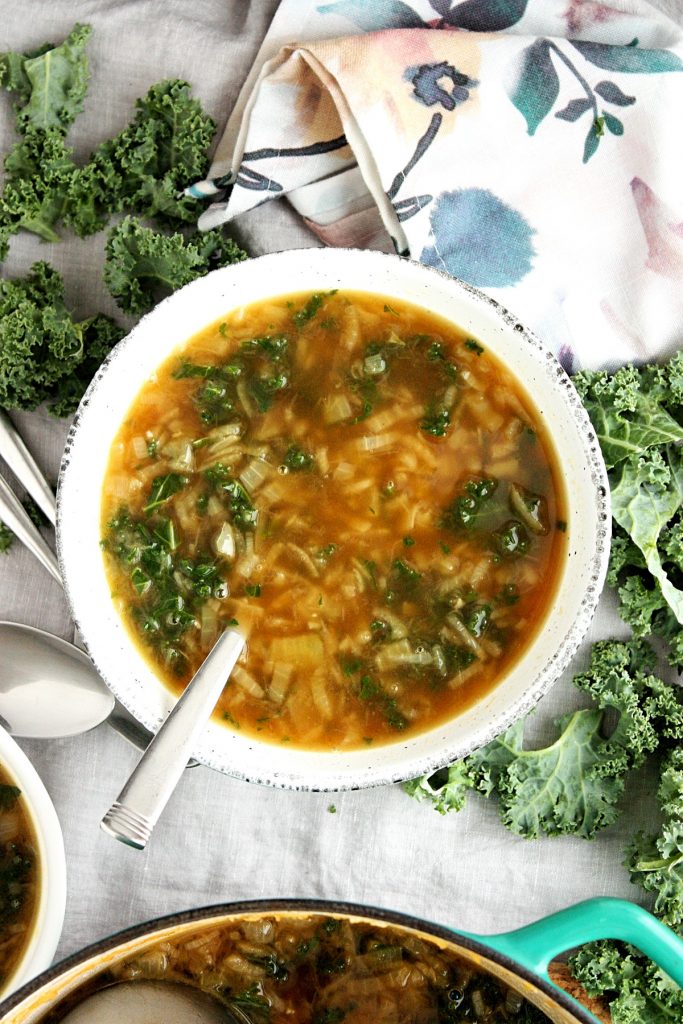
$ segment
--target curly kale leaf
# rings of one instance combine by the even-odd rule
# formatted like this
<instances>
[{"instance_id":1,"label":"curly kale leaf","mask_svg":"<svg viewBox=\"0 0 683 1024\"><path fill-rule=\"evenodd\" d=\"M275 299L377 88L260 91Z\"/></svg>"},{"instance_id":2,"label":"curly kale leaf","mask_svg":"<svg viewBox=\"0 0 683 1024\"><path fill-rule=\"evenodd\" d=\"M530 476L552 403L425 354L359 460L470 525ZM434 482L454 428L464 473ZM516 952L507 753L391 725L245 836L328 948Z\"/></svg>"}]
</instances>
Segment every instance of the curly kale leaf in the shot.
<instances>
[{"instance_id":1,"label":"curly kale leaf","mask_svg":"<svg viewBox=\"0 0 683 1024\"><path fill-rule=\"evenodd\" d=\"M654 911L668 926L683 929L683 747L673 749L665 760L657 797L663 812L663 822L658 835L638 834L628 849L625 863L631 875L631 881L655 896Z\"/></svg>"},{"instance_id":2,"label":"curly kale leaf","mask_svg":"<svg viewBox=\"0 0 683 1024\"><path fill-rule=\"evenodd\" d=\"M182 191L188 182L203 176L208 166L208 151L215 129L215 123L191 96L188 83L169 79L152 86L145 98L137 101L135 118L118 136L101 144L95 151L90 160L74 177L69 194L69 209L64 219L78 234L85 235L102 227L110 213L125 211L155 218L164 223L187 223L195 220L199 208L197 200L185 196Z\"/></svg>"},{"instance_id":3,"label":"curly kale leaf","mask_svg":"<svg viewBox=\"0 0 683 1024\"><path fill-rule=\"evenodd\" d=\"M105 283L121 308L128 313L140 313L152 307L156 301L212 269L245 259L246 254L217 230L203 234L196 234L185 240L182 234L165 235L143 226L134 217L127 217L110 233L106 248L106 259L104 273Z\"/></svg>"},{"instance_id":4,"label":"curly kale leaf","mask_svg":"<svg viewBox=\"0 0 683 1024\"><path fill-rule=\"evenodd\" d=\"M7 527L5 523L0 520L0 553L6 553L12 545L15 538L13 532Z\"/></svg>"},{"instance_id":5,"label":"curly kale leaf","mask_svg":"<svg viewBox=\"0 0 683 1024\"><path fill-rule=\"evenodd\" d=\"M675 563L680 555L679 531L665 533L664 538L673 554L673 559L666 550L662 553L658 545L663 533L683 504L683 452L679 447L668 446L661 451L654 449L641 456L624 460L611 476L612 515L643 555L647 568L679 623L683 625L683 590L677 587L665 569L662 556ZM683 567L678 562L677 567L679 576Z\"/></svg>"},{"instance_id":6,"label":"curly kale leaf","mask_svg":"<svg viewBox=\"0 0 683 1024\"><path fill-rule=\"evenodd\" d=\"M51 402L56 415L64 415L75 408L88 382L85 378L123 333L112 321L102 315L76 323L66 309L63 282L58 273L46 263L40 262L33 265L26 279L0 282L0 406L9 409L15 408L32 409L44 401Z\"/></svg>"},{"instance_id":7,"label":"curly kale leaf","mask_svg":"<svg viewBox=\"0 0 683 1024\"><path fill-rule=\"evenodd\" d=\"M636 640L628 642L600 641L593 646L589 670L575 677L575 684L593 697L596 707L568 714L558 721L559 735L553 744L541 749L524 748L524 721L518 722L502 736L450 768L407 784L406 790L417 799L430 799L441 813L462 808L469 788L498 798L502 820L510 830L525 837L571 835L589 838L616 820L627 774L657 748L661 738L683 738L683 709L676 690L651 674L655 656L645 642ZM606 711L618 713L618 723L608 738L604 738Z\"/></svg>"},{"instance_id":8,"label":"curly kale leaf","mask_svg":"<svg viewBox=\"0 0 683 1024\"><path fill-rule=\"evenodd\" d=\"M22 502L23 507L31 520L37 528L50 527L48 519L29 495ZM5 553L12 545L15 539L15 535L4 522L0 520L0 553Z\"/></svg>"},{"instance_id":9,"label":"curly kale leaf","mask_svg":"<svg viewBox=\"0 0 683 1024\"><path fill-rule=\"evenodd\" d=\"M58 130L29 127L21 141L10 150L5 159L6 183L0 199L0 234L4 228L7 238L18 229L27 230L50 242L60 241L54 226L64 214L67 204L67 196L76 168L72 160L71 151L65 144L63 134ZM0 260L7 254L2 249L0 244Z\"/></svg>"},{"instance_id":10,"label":"curly kale leaf","mask_svg":"<svg viewBox=\"0 0 683 1024\"><path fill-rule=\"evenodd\" d=\"M444 814L451 810L458 811L463 809L467 793L475 785L464 761L459 761L446 768L439 770L430 776L424 776L405 782L404 789L409 795L420 801L431 802L439 813Z\"/></svg>"},{"instance_id":11,"label":"curly kale leaf","mask_svg":"<svg viewBox=\"0 0 683 1024\"><path fill-rule=\"evenodd\" d=\"M208 149L216 126L190 94L188 83L172 79L152 85L146 97L137 101L135 118L118 136L99 145L85 166L77 168L64 141L65 131L81 107L87 79L87 62L82 49L90 29L77 26L64 44L30 59L14 54L0 55L0 81L15 89L20 101L19 129L23 136L5 160L7 182L0 200L0 260L5 258L12 233L22 228L50 241L59 241L55 226L60 220L82 238L103 228L113 212L134 212L172 225L195 221L201 204L182 192L187 183L204 175L208 165ZM41 103L45 116L37 116L37 104Z\"/></svg>"},{"instance_id":12,"label":"curly kale leaf","mask_svg":"<svg viewBox=\"0 0 683 1024\"><path fill-rule=\"evenodd\" d=\"M17 130L23 133L29 126L44 129L57 128L64 133L82 110L89 78L88 63L85 48L92 30L88 25L76 24L63 43L55 47L49 43L30 54L0 53L0 84L16 94Z\"/></svg>"},{"instance_id":13,"label":"curly kale leaf","mask_svg":"<svg viewBox=\"0 0 683 1024\"><path fill-rule=\"evenodd\" d=\"M679 352L666 367L648 367L640 370L632 366L625 366L612 375L605 372L581 371L572 380L582 398L596 431L607 467L611 468L630 456L643 455L650 447L683 442L683 428L667 406L679 407L681 402L681 378L683 374L683 357Z\"/></svg>"},{"instance_id":14,"label":"curly kale leaf","mask_svg":"<svg viewBox=\"0 0 683 1024\"><path fill-rule=\"evenodd\" d=\"M683 992L660 970L635 948L619 942L606 941L591 944L581 949L570 961L572 973L591 995L604 997L608 1002L613 1024L669 1024L683 1020ZM679 741L672 747L663 761L657 796L662 813L662 824L658 835L638 834L627 849L625 864L630 873L632 882L654 897L653 911L666 924L680 932L683 925L683 750L680 725L669 733Z\"/></svg>"},{"instance_id":15,"label":"curly kale leaf","mask_svg":"<svg viewBox=\"0 0 683 1024\"><path fill-rule=\"evenodd\" d=\"M603 997L608 1001L612 1024L678 1024L683 1018L683 991L651 962L632 947L622 943L607 940L587 945L570 959L570 967L574 976L592 997Z\"/></svg>"}]
</instances>

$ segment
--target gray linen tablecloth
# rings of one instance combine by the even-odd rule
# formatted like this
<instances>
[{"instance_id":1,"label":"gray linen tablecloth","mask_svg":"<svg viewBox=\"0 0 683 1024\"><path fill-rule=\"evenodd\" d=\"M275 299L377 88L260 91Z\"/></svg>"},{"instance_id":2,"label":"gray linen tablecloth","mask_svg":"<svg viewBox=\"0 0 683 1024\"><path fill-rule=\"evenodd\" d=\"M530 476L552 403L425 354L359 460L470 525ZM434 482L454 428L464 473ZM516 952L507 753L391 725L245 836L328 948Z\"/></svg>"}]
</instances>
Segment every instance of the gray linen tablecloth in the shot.
<instances>
[{"instance_id":1,"label":"gray linen tablecloth","mask_svg":"<svg viewBox=\"0 0 683 1024\"><path fill-rule=\"evenodd\" d=\"M394 787L333 795L284 792L245 784L200 767L186 772L145 853L127 849L102 833L97 824L136 761L137 753L106 725L83 737L48 742L22 741L54 801L63 829L67 853L69 893L60 956L127 925L176 910L228 900L292 896L344 899L415 913L445 924L486 933L511 928L586 897L601 894L638 898L621 863L624 846L635 830L651 824L653 780L644 773L631 785L621 820L591 843L571 839L526 841L509 834L500 824L495 805L474 796L463 813L442 817ZM128 123L134 99L163 77L186 77L208 110L217 118L231 107L277 5L276 0L134 0L30 0L17 4L0 2L1 48L27 50L45 40L61 41L76 20L93 23L94 33L89 48L93 76L84 112L69 136L79 157ZM59 245L47 245L24 233L14 239L3 274L22 275L38 257L52 262L65 277L68 301L80 316L100 310L119 316L101 281L104 234L85 240L68 237ZM61 590L18 544L0 560L0 618L36 625L68 638L74 634ZM234 225L238 240L253 254L317 244L286 204L277 201L248 214ZM67 426L41 411L12 417L44 471L54 482ZM541 704L532 725L539 737L550 737L554 718L580 703L567 675ZM606 596L590 636L625 635ZM0 139L4 153L13 140L11 102L0 94ZM585 649L572 667L575 672L585 664Z\"/></svg>"}]
</instances>

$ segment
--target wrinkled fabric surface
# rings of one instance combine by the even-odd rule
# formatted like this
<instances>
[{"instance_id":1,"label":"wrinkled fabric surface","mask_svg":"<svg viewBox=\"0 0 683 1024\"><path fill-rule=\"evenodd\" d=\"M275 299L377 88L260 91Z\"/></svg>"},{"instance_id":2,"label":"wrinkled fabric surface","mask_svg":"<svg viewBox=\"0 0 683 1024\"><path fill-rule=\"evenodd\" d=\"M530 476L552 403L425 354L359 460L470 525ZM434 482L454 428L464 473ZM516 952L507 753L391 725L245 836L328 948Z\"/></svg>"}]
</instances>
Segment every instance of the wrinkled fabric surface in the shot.
<instances>
[{"instance_id":1,"label":"wrinkled fabric surface","mask_svg":"<svg viewBox=\"0 0 683 1024\"><path fill-rule=\"evenodd\" d=\"M680 344L683 262L683 216L679 169L683 160L683 137L673 127L683 106L683 30L648 2L580 3L555 0L484 2L429 0L390 2L283 0L261 55L269 59L255 68L219 145L209 177L195 191L217 196L201 222L212 227L264 202L286 195L328 245L363 246L389 236L395 250L484 289L539 334L569 369L612 367L628 359L645 360L672 353Z\"/></svg>"},{"instance_id":2,"label":"wrinkled fabric surface","mask_svg":"<svg viewBox=\"0 0 683 1024\"><path fill-rule=\"evenodd\" d=\"M639 899L621 864L624 846L634 831L654 825L653 780L642 772L632 783L621 821L590 843L570 839L527 842L510 834L500 825L495 806L473 796L464 812L444 818L405 796L399 787L331 795L283 792L243 784L200 767L186 772L145 853L128 849L103 834L97 825L136 761L137 753L105 725L86 736L49 742L22 741L54 801L66 839L69 897L59 954L65 954L118 929L166 912L227 900L291 896L345 899L411 912L448 925L488 934L514 927L586 897L603 894ZM4 47L23 49L63 37L77 18L95 25L91 43L92 79L84 113L70 135L80 155L128 122L133 101L160 77L185 76L221 126L247 75L276 6L275 1L201 0L197 3L110 0L42 3L30 0L20 5L1 4ZM9 277L24 273L34 259L47 258L64 274L69 302L81 316L100 310L119 316L101 280L104 234L48 246L23 233L12 240L10 258L2 269ZM0 618L30 623L71 639L73 632L61 590L17 543L0 561ZM288 205L278 201L239 216L231 226L240 242L253 253L320 244ZM67 427L40 411L13 417L41 467L54 481ZM553 719L581 702L566 676L542 703L531 725L540 738L551 736ZM607 595L590 634L592 638L624 634ZM13 140L11 102L0 94L0 137L4 152ZM585 647L572 668L585 666Z\"/></svg>"}]
</instances>

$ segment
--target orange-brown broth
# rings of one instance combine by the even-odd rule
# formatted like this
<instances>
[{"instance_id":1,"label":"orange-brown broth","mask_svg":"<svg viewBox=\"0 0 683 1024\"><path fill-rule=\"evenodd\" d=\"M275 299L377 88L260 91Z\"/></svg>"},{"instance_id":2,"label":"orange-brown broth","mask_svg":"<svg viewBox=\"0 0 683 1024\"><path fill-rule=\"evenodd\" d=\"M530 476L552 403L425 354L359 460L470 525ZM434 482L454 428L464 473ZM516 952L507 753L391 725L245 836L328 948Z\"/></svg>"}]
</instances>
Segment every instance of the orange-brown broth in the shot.
<instances>
[{"instance_id":1,"label":"orange-brown broth","mask_svg":"<svg viewBox=\"0 0 683 1024\"><path fill-rule=\"evenodd\" d=\"M24 953L32 935L37 908L39 872L36 853L37 843L35 831L22 796L8 772L0 767L0 991L4 988L7 979L14 973Z\"/></svg>"},{"instance_id":2,"label":"orange-brown broth","mask_svg":"<svg viewBox=\"0 0 683 1024\"><path fill-rule=\"evenodd\" d=\"M551 445L539 417L517 380L493 357L451 323L397 299L347 292L327 296L317 314L299 328L293 321L310 295L284 296L234 311L175 351L139 393L113 444L103 492L102 518L106 565L116 606L157 673L172 688L181 689L196 670L221 628L235 619L249 643L219 703L218 714L230 726L272 741L321 750L388 742L428 728L462 711L494 686L535 635L549 608L565 549L564 498ZM158 513L172 520L181 544L173 556L194 558L207 551L230 587L230 596L209 599L217 620L190 627L182 636L183 664L167 665L136 622L133 609L141 603L130 582L131 566L112 557L107 525L123 505L152 525ZM237 399L241 437L205 443L213 427L202 423L192 397L203 382L196 378L174 379L182 358L200 365L226 364L248 339L286 334L291 361L287 386L273 396L269 410L249 416ZM442 514L468 479L497 478L499 497L513 482L543 496L546 534L533 536L528 555L498 558L480 535L443 528ZM441 364L411 350L396 357L379 381L371 413L364 419L364 361L367 343L409 338L428 334L457 367L455 407L445 437L432 436L420 428ZM464 642L422 605L438 591L457 617L474 605L489 604L492 610L488 629L475 642L476 660L436 680L434 666L391 666L381 649L402 639L400 623L407 628L412 657L429 657L444 635L471 653L471 641ZM253 463L261 479L250 494L259 514L255 530L233 531L241 551L226 560L212 548L222 523L231 521L224 494L207 496L205 471L220 461L237 478ZM178 438L196 441L186 485L146 517L143 511L155 478L177 466ZM398 560L421 575L419 599L401 582L396 603L386 604ZM315 457L313 469L282 473L283 457L293 443ZM352 415L333 423L339 396L347 396ZM516 604L500 602L503 587L518 587ZM154 458L142 453L141 437L158 441ZM369 624L383 622L381 642ZM440 397L451 384L438 380Z\"/></svg>"}]
</instances>

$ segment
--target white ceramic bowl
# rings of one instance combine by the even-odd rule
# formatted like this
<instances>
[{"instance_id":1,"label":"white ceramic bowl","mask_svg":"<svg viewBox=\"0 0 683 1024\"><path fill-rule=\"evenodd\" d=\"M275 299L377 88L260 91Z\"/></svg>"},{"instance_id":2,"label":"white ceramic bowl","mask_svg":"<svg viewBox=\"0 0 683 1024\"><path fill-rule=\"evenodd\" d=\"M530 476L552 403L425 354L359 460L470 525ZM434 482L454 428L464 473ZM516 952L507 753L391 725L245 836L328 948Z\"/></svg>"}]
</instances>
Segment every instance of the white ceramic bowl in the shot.
<instances>
[{"instance_id":1,"label":"white ceramic bowl","mask_svg":"<svg viewBox=\"0 0 683 1024\"><path fill-rule=\"evenodd\" d=\"M52 802L40 778L28 758L6 731L0 728L0 763L14 784L21 790L24 806L28 812L36 834L39 875L38 904L30 939L14 971L0 989L0 998L5 997L51 965L61 933L65 910L66 890L66 865L61 828Z\"/></svg>"},{"instance_id":2,"label":"white ceramic bowl","mask_svg":"<svg viewBox=\"0 0 683 1024\"><path fill-rule=\"evenodd\" d=\"M594 430L568 377L553 356L512 315L478 290L431 269L399 257L370 251L329 249L302 249L268 255L216 271L176 292L148 314L116 348L91 384L76 415L63 455L58 496L58 554L72 613L97 669L122 704L145 726L155 732L173 705L174 697L156 677L132 641L112 602L99 548L101 491L111 443L140 387L175 348L234 308L272 296L305 290L350 289L396 297L424 307L448 319L478 339L513 372L522 383L554 440L567 495L568 556L546 619L526 651L494 689L460 715L425 732L382 746L343 752L304 751L260 742L211 722L194 752L198 761L239 778L294 789L336 790L394 782L432 771L488 742L535 705L568 663L588 629L604 580L609 550L609 493L606 474Z\"/></svg>"}]
</instances>

